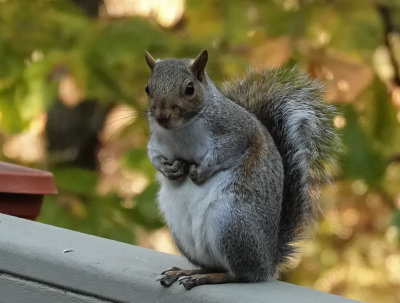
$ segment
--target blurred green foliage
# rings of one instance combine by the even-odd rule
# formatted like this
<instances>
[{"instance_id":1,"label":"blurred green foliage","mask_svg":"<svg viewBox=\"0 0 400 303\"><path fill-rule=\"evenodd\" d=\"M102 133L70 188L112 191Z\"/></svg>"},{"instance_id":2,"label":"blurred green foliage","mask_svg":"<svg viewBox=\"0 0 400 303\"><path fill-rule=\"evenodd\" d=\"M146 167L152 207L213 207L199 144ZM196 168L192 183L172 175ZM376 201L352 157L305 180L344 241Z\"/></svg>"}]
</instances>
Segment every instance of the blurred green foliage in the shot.
<instances>
[{"instance_id":1,"label":"blurred green foliage","mask_svg":"<svg viewBox=\"0 0 400 303\"><path fill-rule=\"evenodd\" d=\"M344 150L335 179L335 187L324 188L322 203L325 213L315 240L306 243L298 268L284 277L289 281L370 302L395 302L400 299L399 288L400 254L399 246L400 212L400 90L393 75L393 69L399 68L400 32L400 2L396 0L282 0L223 1L217 0L187 1L183 16L177 16L177 23L168 28L161 26L156 17L156 12L147 16L109 15L106 6L99 0L99 16L85 16L86 1L50 0L1 0L0 6L0 159L51 170L54 174L60 195L46 198L39 221L129 243L142 243L141 238L149 236L164 225L155 203L157 190L154 170L145 154L148 131L146 121L146 99L143 91L150 73L142 57L147 48L156 57L193 57L205 47L210 50L209 75L219 84L226 79L244 74L249 65L259 68L289 64L296 64L327 83L327 101L337 104L340 114L335 122L343 139ZM99 166L97 170L80 167L57 160L57 156L47 152L44 129L46 112L58 101L67 104L69 99L94 100L107 109L130 108L127 112L105 121L104 129L110 128L111 135L104 139L104 130L99 129ZM395 23L393 32L388 33L380 7L386 7ZM169 6L177 5L178 1L169 0ZM391 45L385 44L385 38L389 35ZM395 58L394 62L390 60L390 48ZM36 154L35 149L45 151Z\"/></svg>"}]
</instances>

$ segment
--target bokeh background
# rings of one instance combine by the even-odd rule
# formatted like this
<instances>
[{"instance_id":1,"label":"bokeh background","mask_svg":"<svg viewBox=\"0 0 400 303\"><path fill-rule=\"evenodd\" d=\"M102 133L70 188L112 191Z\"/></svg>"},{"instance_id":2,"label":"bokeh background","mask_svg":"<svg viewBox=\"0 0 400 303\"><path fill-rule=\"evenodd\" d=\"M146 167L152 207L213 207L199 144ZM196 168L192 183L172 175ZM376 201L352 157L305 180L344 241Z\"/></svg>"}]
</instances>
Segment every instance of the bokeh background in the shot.
<instances>
[{"instance_id":1,"label":"bokeh background","mask_svg":"<svg viewBox=\"0 0 400 303\"><path fill-rule=\"evenodd\" d=\"M337 105L339 113L333 121L342 137L344 149L332 184L323 186L322 199L323 215L314 238L304 242L301 257L292 264L293 270L283 276L284 281L368 302L400 302L400 296L400 43L400 2L396 0L262 0L258 1L212 0L193 1L171 0L0 0L0 159L52 171L60 192L59 196L46 198L39 220L46 223L172 253L178 253L157 210L155 172L146 156L146 145L149 133L146 121L146 100L144 89L150 73L144 59L144 50L148 49L155 57L193 57L206 47L209 51L208 73L217 84L244 74L249 66L259 69L287 65L296 65L326 83L325 101Z\"/></svg>"}]
</instances>

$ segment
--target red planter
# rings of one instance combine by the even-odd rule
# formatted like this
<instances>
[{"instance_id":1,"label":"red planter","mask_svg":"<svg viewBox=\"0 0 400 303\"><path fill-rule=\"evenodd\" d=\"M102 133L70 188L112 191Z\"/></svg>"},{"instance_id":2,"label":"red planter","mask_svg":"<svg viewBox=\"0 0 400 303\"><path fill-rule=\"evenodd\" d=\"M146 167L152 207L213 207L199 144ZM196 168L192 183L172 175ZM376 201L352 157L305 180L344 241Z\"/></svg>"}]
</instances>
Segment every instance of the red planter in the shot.
<instances>
[{"instance_id":1,"label":"red planter","mask_svg":"<svg viewBox=\"0 0 400 303\"><path fill-rule=\"evenodd\" d=\"M11 215L32 220L36 219L40 212L43 196L47 194L57 194L57 190L52 173L48 172L7 163L3 162L0 162L0 213Z\"/></svg>"}]
</instances>

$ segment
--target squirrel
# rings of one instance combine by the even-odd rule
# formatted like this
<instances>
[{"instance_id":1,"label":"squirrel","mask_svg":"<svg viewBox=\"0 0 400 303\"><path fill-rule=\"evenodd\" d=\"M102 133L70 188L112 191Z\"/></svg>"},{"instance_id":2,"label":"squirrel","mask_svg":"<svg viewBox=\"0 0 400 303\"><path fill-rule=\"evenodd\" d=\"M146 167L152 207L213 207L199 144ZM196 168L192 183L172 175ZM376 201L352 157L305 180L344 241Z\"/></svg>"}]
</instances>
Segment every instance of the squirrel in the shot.
<instances>
[{"instance_id":1,"label":"squirrel","mask_svg":"<svg viewBox=\"0 0 400 303\"><path fill-rule=\"evenodd\" d=\"M149 100L148 117L150 132L148 147L149 159L156 169L159 182L158 204L178 248L187 259L200 268L187 270L173 267L165 271L156 279L164 286L169 286L177 281L187 289L200 285L236 282L252 282L276 279L281 269L296 252L295 242L303 237L316 218L319 209L317 205L318 183L327 178L327 164L334 161L334 151L337 140L332 121L335 111L334 106L323 103L321 95L322 85L295 68L282 68L259 71L250 70L244 79L225 84L222 90L218 89L209 77L205 69L209 53L205 50L194 59L154 59L146 50L145 59L151 70L151 76L145 88Z\"/></svg>"}]
</instances>

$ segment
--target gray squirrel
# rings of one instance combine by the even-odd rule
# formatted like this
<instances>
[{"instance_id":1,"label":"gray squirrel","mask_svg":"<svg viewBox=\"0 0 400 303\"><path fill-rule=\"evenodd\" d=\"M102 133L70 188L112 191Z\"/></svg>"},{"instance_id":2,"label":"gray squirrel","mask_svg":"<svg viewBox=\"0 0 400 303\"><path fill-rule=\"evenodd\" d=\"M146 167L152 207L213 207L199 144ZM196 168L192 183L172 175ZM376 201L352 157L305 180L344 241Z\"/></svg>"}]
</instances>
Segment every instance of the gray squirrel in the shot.
<instances>
[{"instance_id":1,"label":"gray squirrel","mask_svg":"<svg viewBox=\"0 0 400 303\"><path fill-rule=\"evenodd\" d=\"M148 145L148 154L151 162L158 171L160 186L158 199L160 209L173 236L176 245L187 259L200 268L188 270L173 267L161 273L157 280L164 286L169 286L178 280L187 290L198 285L234 282L251 282L274 279L287 260L296 252L294 242L300 239L315 220L318 209L317 205L318 185L326 176L326 164L332 161L337 139L332 123L335 108L322 102L320 84L295 68L268 69L262 72L250 71L244 79L226 84L220 91L210 79L205 70L209 52L205 50L194 59L155 59L146 51L145 59L152 72L151 76L145 89L149 100L148 118L151 136Z\"/></svg>"}]
</instances>

